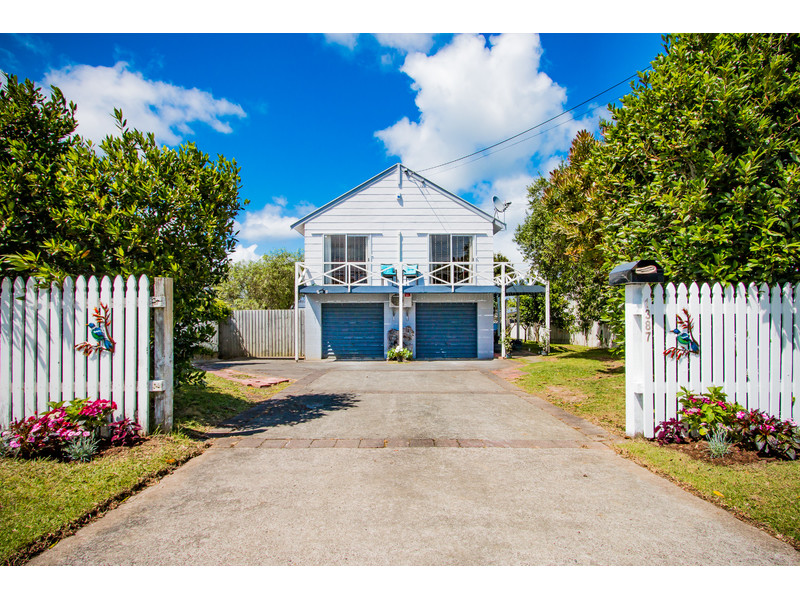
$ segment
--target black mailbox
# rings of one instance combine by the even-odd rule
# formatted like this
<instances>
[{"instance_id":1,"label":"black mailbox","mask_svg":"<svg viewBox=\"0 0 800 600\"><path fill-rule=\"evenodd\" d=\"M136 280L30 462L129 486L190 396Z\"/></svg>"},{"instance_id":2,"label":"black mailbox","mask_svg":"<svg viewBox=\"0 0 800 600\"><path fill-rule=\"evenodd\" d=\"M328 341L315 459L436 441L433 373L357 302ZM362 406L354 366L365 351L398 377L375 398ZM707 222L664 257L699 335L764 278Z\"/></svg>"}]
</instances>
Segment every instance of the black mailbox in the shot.
<instances>
[{"instance_id":1,"label":"black mailbox","mask_svg":"<svg viewBox=\"0 0 800 600\"><path fill-rule=\"evenodd\" d=\"M619 285L631 283L659 283L664 281L663 268L654 261L650 260L639 260L620 264L611 271L609 278L609 285Z\"/></svg>"}]
</instances>

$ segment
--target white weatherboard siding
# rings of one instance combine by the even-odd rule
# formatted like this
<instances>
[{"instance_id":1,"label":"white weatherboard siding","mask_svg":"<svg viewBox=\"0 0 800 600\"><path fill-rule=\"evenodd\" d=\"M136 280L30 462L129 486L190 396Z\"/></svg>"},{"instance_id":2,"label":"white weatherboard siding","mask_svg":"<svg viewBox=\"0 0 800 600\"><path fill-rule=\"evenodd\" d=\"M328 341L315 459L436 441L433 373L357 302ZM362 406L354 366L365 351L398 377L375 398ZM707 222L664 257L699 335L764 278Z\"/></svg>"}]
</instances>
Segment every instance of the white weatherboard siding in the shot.
<instances>
[{"instance_id":1,"label":"white weatherboard siding","mask_svg":"<svg viewBox=\"0 0 800 600\"><path fill-rule=\"evenodd\" d=\"M315 272L324 263L324 235L329 234L369 234L370 260L374 264L402 262L424 264L429 262L428 235L440 233L474 235L474 256L485 284L490 283L493 255L493 222L482 214L461 204L432 185L425 184L414 177L409 178L397 168L390 170L382 177L318 214L302 225L305 238L305 263Z\"/></svg>"}]
</instances>

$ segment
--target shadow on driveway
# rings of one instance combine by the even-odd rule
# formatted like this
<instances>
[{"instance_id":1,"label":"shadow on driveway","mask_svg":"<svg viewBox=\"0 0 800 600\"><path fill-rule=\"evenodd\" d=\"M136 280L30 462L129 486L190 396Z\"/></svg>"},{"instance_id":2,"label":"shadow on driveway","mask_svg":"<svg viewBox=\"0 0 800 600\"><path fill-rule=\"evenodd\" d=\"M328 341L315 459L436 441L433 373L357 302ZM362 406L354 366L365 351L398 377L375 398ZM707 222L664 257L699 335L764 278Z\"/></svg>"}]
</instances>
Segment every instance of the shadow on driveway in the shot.
<instances>
[{"instance_id":1,"label":"shadow on driveway","mask_svg":"<svg viewBox=\"0 0 800 600\"><path fill-rule=\"evenodd\" d=\"M212 434L213 437L249 436L282 425L294 425L322 417L331 412L349 408L356 405L359 401L354 394L346 393L334 393L328 394L311 393L290 395L261 403L229 420L223 423L222 427L235 428L235 431L229 431L223 434Z\"/></svg>"}]
</instances>

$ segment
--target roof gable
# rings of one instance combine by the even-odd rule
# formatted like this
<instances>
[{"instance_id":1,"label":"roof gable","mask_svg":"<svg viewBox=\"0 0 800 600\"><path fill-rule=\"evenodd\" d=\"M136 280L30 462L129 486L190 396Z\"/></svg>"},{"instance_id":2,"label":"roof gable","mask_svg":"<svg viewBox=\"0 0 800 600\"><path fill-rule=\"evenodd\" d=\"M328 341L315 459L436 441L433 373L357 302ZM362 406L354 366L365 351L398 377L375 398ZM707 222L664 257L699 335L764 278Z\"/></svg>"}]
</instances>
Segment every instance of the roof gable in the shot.
<instances>
[{"instance_id":1,"label":"roof gable","mask_svg":"<svg viewBox=\"0 0 800 600\"><path fill-rule=\"evenodd\" d=\"M303 235L305 224L323 214L385 178L399 171L401 178L414 179L435 190L447 198L493 224L495 234L502 229L502 224L495 218L464 199L448 191L401 164L398 163L392 166L312 212L291 225L291 227Z\"/></svg>"}]
</instances>

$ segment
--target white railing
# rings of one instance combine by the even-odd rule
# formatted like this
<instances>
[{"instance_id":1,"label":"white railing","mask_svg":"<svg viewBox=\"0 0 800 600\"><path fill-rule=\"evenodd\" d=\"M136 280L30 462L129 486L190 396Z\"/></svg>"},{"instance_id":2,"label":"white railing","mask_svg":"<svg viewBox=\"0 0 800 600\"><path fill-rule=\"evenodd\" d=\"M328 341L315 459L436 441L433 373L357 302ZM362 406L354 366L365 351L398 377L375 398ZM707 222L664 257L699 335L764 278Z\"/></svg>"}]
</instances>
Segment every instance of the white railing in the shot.
<instances>
[{"instance_id":1,"label":"white railing","mask_svg":"<svg viewBox=\"0 0 800 600\"><path fill-rule=\"evenodd\" d=\"M750 409L758 409L781 419L800 419L800 346L800 284L769 287L743 284L723 286L693 283L689 286L626 284L626 430L629 435L642 434L653 438L655 428L661 421L676 417L679 409L676 396L682 386L696 393L705 393L709 386L721 386L728 399ZM682 344L677 337L682 334L686 343Z\"/></svg>"},{"instance_id":2,"label":"white railing","mask_svg":"<svg viewBox=\"0 0 800 600\"><path fill-rule=\"evenodd\" d=\"M83 398L112 400L116 405L114 419L129 418L138 422L147 433L150 429L148 414L151 388L159 393L156 406L156 424L167 430L172 426L172 329L171 280L157 277L155 298L151 293L147 276L109 279L81 278L66 278L62 284L40 285L35 279L3 278L0 291L0 427L5 428L12 421L48 411L52 402ZM151 300L159 309L155 324L155 364L157 381L150 381ZM111 338L107 346L92 336L91 326L98 327Z\"/></svg>"},{"instance_id":3,"label":"white railing","mask_svg":"<svg viewBox=\"0 0 800 600\"><path fill-rule=\"evenodd\" d=\"M414 285L443 285L453 287L457 285L490 285L505 286L517 284L536 283L546 285L544 281L530 271L526 264L471 262L436 262L420 263L402 262L398 263L356 262L327 262L320 265L300 261L296 265L296 281L299 286L308 286L341 285L350 287L364 285L390 285L399 286L401 277L403 286Z\"/></svg>"}]
</instances>

